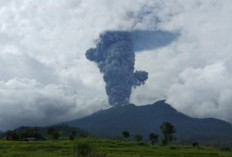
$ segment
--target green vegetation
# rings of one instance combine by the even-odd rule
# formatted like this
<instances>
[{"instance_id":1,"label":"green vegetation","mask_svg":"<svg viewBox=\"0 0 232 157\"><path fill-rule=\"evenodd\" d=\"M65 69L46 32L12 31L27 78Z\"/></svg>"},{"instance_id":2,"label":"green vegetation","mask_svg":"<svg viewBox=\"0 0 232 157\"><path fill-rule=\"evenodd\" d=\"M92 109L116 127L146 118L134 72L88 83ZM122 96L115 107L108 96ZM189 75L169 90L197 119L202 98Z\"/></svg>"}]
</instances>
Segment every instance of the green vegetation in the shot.
<instances>
[{"instance_id":1,"label":"green vegetation","mask_svg":"<svg viewBox=\"0 0 232 157\"><path fill-rule=\"evenodd\" d=\"M159 135L154 133L149 133L148 139L144 139L140 134L136 134L133 136L127 131L123 131L121 140L104 139L100 139L87 136L87 134L81 130L63 125L44 128L34 127L23 127L10 131L1 134L0 147L0 157L155 157L219 157L232 157L232 151L230 147L213 148L200 145L197 141L188 146L179 145L171 143L175 138L174 136L176 129L170 122L164 122L160 127L163 134L163 139L159 143ZM133 138L129 138L134 136L134 142ZM150 143L147 141L149 139Z\"/></svg>"},{"instance_id":2,"label":"green vegetation","mask_svg":"<svg viewBox=\"0 0 232 157\"><path fill-rule=\"evenodd\" d=\"M193 142L192 145L194 147L199 147L199 142Z\"/></svg>"},{"instance_id":3,"label":"green vegetation","mask_svg":"<svg viewBox=\"0 0 232 157\"><path fill-rule=\"evenodd\" d=\"M167 144L175 139L174 134L176 131L175 127L169 122L164 122L160 127L164 137L162 140L162 144L164 145L168 145Z\"/></svg>"},{"instance_id":4,"label":"green vegetation","mask_svg":"<svg viewBox=\"0 0 232 157\"><path fill-rule=\"evenodd\" d=\"M74 140L76 136L83 137L87 136L88 134L88 133L80 129L72 127L65 125L56 125L58 126L46 127L21 127L14 130L10 130L6 132L0 134L0 138L12 141L39 140L54 139L58 139L61 137L70 137L70 139Z\"/></svg>"},{"instance_id":5,"label":"green vegetation","mask_svg":"<svg viewBox=\"0 0 232 157\"><path fill-rule=\"evenodd\" d=\"M152 145L153 145L158 142L158 138L159 136L158 135L154 133L150 133L149 135L149 139Z\"/></svg>"},{"instance_id":6,"label":"green vegetation","mask_svg":"<svg viewBox=\"0 0 232 157\"><path fill-rule=\"evenodd\" d=\"M148 144L139 142L134 142L114 140L99 139L93 138L77 138L76 140L62 139L55 140L35 141L28 142L24 141L8 141L4 140L0 141L0 156L3 157L76 157L80 156L99 157L162 157L232 157L232 151L228 148L214 148L201 146L197 147L187 146L171 145L167 146L153 145Z\"/></svg>"},{"instance_id":7,"label":"green vegetation","mask_svg":"<svg viewBox=\"0 0 232 157\"><path fill-rule=\"evenodd\" d=\"M127 131L123 131L122 134L123 138L127 139L128 138L130 137L130 133Z\"/></svg>"},{"instance_id":8,"label":"green vegetation","mask_svg":"<svg viewBox=\"0 0 232 157\"><path fill-rule=\"evenodd\" d=\"M28 140L28 138L32 139L43 140L45 139L42 135L38 133L38 129L36 128L26 128L28 129L20 130L21 131L17 130L9 131L5 133L6 134L1 136L4 137L8 140L18 141L27 140Z\"/></svg>"},{"instance_id":9,"label":"green vegetation","mask_svg":"<svg viewBox=\"0 0 232 157\"><path fill-rule=\"evenodd\" d=\"M138 142L142 141L143 139L143 137L139 134L138 134L134 136L135 140Z\"/></svg>"},{"instance_id":10,"label":"green vegetation","mask_svg":"<svg viewBox=\"0 0 232 157\"><path fill-rule=\"evenodd\" d=\"M55 140L59 139L60 133L59 135L59 131L55 128L52 127L48 129L48 133L51 138Z\"/></svg>"},{"instance_id":11,"label":"green vegetation","mask_svg":"<svg viewBox=\"0 0 232 157\"><path fill-rule=\"evenodd\" d=\"M70 135L69 134L69 139L72 140L74 140L76 136L76 131L74 129Z\"/></svg>"},{"instance_id":12,"label":"green vegetation","mask_svg":"<svg viewBox=\"0 0 232 157\"><path fill-rule=\"evenodd\" d=\"M90 156L92 152L92 147L88 142L84 141L78 141L78 142L74 144L73 151L74 149L74 155L77 156L81 156L85 157L86 156Z\"/></svg>"}]
</instances>

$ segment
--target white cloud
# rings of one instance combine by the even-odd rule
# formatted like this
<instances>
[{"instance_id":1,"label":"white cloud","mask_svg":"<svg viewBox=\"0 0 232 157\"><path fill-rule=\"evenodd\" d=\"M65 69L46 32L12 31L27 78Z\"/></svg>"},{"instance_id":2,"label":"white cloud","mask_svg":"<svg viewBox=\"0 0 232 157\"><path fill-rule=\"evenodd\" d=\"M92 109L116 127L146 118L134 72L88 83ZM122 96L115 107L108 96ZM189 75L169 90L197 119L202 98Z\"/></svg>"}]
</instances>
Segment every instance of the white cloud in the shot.
<instances>
[{"instance_id":1,"label":"white cloud","mask_svg":"<svg viewBox=\"0 0 232 157\"><path fill-rule=\"evenodd\" d=\"M96 94L90 91L91 92L86 93L83 91L79 91L70 87L54 84L44 85L40 83L35 80L24 79L20 78L16 78L8 81L0 81L0 95L1 97L0 102L1 106L0 115L0 123L2 129L6 129L18 126L25 125L46 125L63 122L84 116L107 106L103 106L105 105L104 99L100 100L95 98L95 99L87 101L91 94ZM103 103L95 106L95 102Z\"/></svg>"},{"instance_id":2,"label":"white cloud","mask_svg":"<svg viewBox=\"0 0 232 157\"><path fill-rule=\"evenodd\" d=\"M229 73L232 68L231 60L232 42L231 16L232 9L231 1L227 0L220 1L216 0L194 0L190 1L182 0L171 1L151 0L119 0L115 1L103 0L61 0L54 2L54 0L35 0L31 1L25 0L18 1L10 0L0 0L0 75L1 85L0 106L1 116L0 125L3 130L14 126L40 124L41 120L48 119L47 124L79 117L92 112L98 109L107 107L107 99L101 74L95 64L88 61L85 57L85 50L93 46L100 33L106 30L159 29L175 32L180 31L180 37L170 45L156 50L143 52L136 54L136 69L149 71L149 79L145 86L138 87L133 92L131 101L137 104L148 104L160 99L167 99L169 103L181 111L196 117L214 117L232 121L230 114L232 111L230 103L231 87L229 83L232 77ZM11 121L12 125L6 123L6 119ZM61 114L60 119L55 114Z\"/></svg>"},{"instance_id":3,"label":"white cloud","mask_svg":"<svg viewBox=\"0 0 232 157\"><path fill-rule=\"evenodd\" d=\"M232 93L231 94L232 87L231 83L232 79L229 73L228 69L226 69L225 65L221 63L214 63L216 64L206 66L202 70L201 68L197 69L189 68L187 69L179 75L179 79L177 83L173 84L169 90L167 95L168 99L167 101L174 105L178 110L186 113L189 115L196 117L213 117L226 119L231 121L232 119L230 115L230 111L232 111L232 105L230 105Z\"/></svg>"},{"instance_id":4,"label":"white cloud","mask_svg":"<svg viewBox=\"0 0 232 157\"><path fill-rule=\"evenodd\" d=\"M72 116L71 111L76 106L77 94L74 90L68 87L61 86L57 85L52 85L52 84L45 86L38 82L34 80L14 78L6 82L1 81L0 84L1 89L0 90L1 99L0 100L1 107L0 114L0 118L1 128L9 128L19 126L21 122L25 125L45 125L61 121ZM55 116L57 118L51 118Z\"/></svg>"},{"instance_id":5,"label":"white cloud","mask_svg":"<svg viewBox=\"0 0 232 157\"><path fill-rule=\"evenodd\" d=\"M232 118L230 115L232 108L230 95L231 87L230 83L232 78L230 73L231 69L231 55L232 47L230 43L232 42L232 30L230 27L232 23L232 19L229 17L231 13L231 1L175 1L168 3L164 3L163 7L158 14L161 21L158 26L160 28L171 31L180 30L180 37L175 42L164 48L159 49L154 52L145 52L137 55L137 59L136 66L149 71L150 76L146 86L140 87L142 91L134 91L132 98L133 102L146 104L148 100L151 103L159 99L167 99L167 102L179 110L189 115L196 117L213 117L226 120L232 122Z\"/></svg>"}]
</instances>

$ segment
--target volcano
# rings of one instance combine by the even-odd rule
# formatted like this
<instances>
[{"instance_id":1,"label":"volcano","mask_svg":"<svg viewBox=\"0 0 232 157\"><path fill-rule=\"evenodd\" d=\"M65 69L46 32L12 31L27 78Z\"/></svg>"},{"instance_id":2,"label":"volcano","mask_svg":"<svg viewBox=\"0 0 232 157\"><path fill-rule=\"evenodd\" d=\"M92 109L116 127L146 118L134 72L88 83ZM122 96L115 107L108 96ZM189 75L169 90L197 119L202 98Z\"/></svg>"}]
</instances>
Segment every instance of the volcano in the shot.
<instances>
[{"instance_id":1,"label":"volcano","mask_svg":"<svg viewBox=\"0 0 232 157\"><path fill-rule=\"evenodd\" d=\"M76 120L66 123L71 126L80 128L85 130L95 135L101 137L120 137L123 130L128 130L132 136L136 134L141 134L145 139L149 139L148 138L149 133L154 132L160 135L160 138L162 138L160 127L162 123L167 121L172 123L176 129L176 137L178 142L183 143L190 143L196 141L206 144L215 145L221 145L232 146L232 125L225 121L212 118L206 118L202 119L190 117L176 110L162 100L150 105L138 106L131 104L123 106L113 107L106 110L99 111L89 116Z\"/></svg>"}]
</instances>

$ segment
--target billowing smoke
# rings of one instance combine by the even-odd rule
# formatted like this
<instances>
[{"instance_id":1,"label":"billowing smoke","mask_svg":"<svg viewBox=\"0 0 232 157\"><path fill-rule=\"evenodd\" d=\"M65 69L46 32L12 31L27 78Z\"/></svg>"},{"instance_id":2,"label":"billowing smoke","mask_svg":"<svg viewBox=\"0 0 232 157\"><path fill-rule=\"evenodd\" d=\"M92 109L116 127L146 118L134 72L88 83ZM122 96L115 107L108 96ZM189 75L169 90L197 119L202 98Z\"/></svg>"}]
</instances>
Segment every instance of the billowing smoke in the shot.
<instances>
[{"instance_id":1,"label":"billowing smoke","mask_svg":"<svg viewBox=\"0 0 232 157\"><path fill-rule=\"evenodd\" d=\"M116 106L128 104L131 93L132 87L140 86L145 83L148 78L148 73L144 71L135 71L134 69L135 59L135 55L133 41L133 37L132 32L120 31L110 31L104 33L100 35L100 39L95 48L88 49L86 53L86 57L91 61L96 62L100 70L104 75L104 80L106 84L106 92L108 96L109 102L111 105Z\"/></svg>"}]
</instances>

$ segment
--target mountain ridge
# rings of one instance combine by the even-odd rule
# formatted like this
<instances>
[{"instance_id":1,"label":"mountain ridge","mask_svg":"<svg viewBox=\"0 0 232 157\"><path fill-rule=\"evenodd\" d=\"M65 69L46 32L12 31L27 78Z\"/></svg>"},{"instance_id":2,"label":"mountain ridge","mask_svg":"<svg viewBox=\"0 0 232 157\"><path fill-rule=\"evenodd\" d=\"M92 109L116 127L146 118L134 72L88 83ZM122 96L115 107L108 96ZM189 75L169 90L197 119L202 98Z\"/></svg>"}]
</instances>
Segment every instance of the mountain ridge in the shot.
<instances>
[{"instance_id":1,"label":"mountain ridge","mask_svg":"<svg viewBox=\"0 0 232 157\"><path fill-rule=\"evenodd\" d=\"M76 120L66 123L71 126L80 128L92 133L97 136L112 137L121 136L121 132L125 130L129 131L132 135L139 134L143 135L145 139L147 138L149 133L153 132L157 133L161 136L160 126L163 122L167 121L173 123L177 130L176 135L179 142L187 142L200 141L207 144L207 143L211 144L216 145L220 143L224 143L232 145L232 125L225 121L212 118L202 118L204 119L190 117L180 112L173 108L163 100L161 100L153 104L141 106L136 106L132 104L118 107L112 107L108 109L99 111L89 116Z\"/></svg>"}]
</instances>

